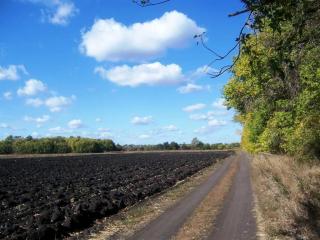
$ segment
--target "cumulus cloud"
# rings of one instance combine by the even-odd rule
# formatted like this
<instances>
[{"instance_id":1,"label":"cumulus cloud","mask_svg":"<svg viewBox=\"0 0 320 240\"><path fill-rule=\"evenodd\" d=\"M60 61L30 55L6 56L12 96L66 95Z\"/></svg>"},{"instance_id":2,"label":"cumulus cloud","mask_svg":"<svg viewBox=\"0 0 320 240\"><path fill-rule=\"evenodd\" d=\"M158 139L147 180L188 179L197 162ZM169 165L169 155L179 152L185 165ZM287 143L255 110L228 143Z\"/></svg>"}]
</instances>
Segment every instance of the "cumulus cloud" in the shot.
<instances>
[{"instance_id":1,"label":"cumulus cloud","mask_svg":"<svg viewBox=\"0 0 320 240\"><path fill-rule=\"evenodd\" d=\"M3 93L3 98L7 100L11 100L13 96L12 92L8 91Z\"/></svg>"},{"instance_id":2,"label":"cumulus cloud","mask_svg":"<svg viewBox=\"0 0 320 240\"><path fill-rule=\"evenodd\" d=\"M183 76L182 71L180 66L176 64L163 65L159 62L152 63L144 64L132 66L124 65L115 67L107 70L102 67L95 68L94 72L99 74L102 78L107 79L116 84L122 86L126 86L135 87L139 85L156 85L175 84L180 82L183 80Z\"/></svg>"},{"instance_id":3,"label":"cumulus cloud","mask_svg":"<svg viewBox=\"0 0 320 240\"><path fill-rule=\"evenodd\" d=\"M30 98L26 100L26 104L34 107L38 107L42 105L43 105L43 101L39 98Z\"/></svg>"},{"instance_id":4,"label":"cumulus cloud","mask_svg":"<svg viewBox=\"0 0 320 240\"><path fill-rule=\"evenodd\" d=\"M109 132L111 130L107 128L98 128L98 131L101 132Z\"/></svg>"},{"instance_id":5,"label":"cumulus cloud","mask_svg":"<svg viewBox=\"0 0 320 240\"><path fill-rule=\"evenodd\" d=\"M191 83L186 84L188 85L182 86L177 89L179 93L184 94L195 92L206 90L210 91L210 86L208 85L204 86Z\"/></svg>"},{"instance_id":6,"label":"cumulus cloud","mask_svg":"<svg viewBox=\"0 0 320 240\"><path fill-rule=\"evenodd\" d=\"M98 61L104 61L137 60L139 61L154 58L166 52L167 49L185 47L191 42L194 35L199 34L205 31L205 29L198 26L195 21L194 21L184 14L176 11L170 11L172 12L167 12L162 16L153 20L141 23L135 23L129 26L120 23L113 19L99 19L95 21L90 30L82 33L82 41L79 47L81 52L86 55L94 58Z\"/></svg>"},{"instance_id":7,"label":"cumulus cloud","mask_svg":"<svg viewBox=\"0 0 320 240\"><path fill-rule=\"evenodd\" d=\"M38 93L46 91L47 89L46 85L41 81L39 80L33 79L31 79L25 82L25 86L23 88L19 88L17 91L17 94L20 96L32 96L38 94Z\"/></svg>"},{"instance_id":8,"label":"cumulus cloud","mask_svg":"<svg viewBox=\"0 0 320 240\"><path fill-rule=\"evenodd\" d=\"M8 124L4 123L0 123L0 128L7 129L11 129L11 128Z\"/></svg>"},{"instance_id":9,"label":"cumulus cloud","mask_svg":"<svg viewBox=\"0 0 320 240\"><path fill-rule=\"evenodd\" d=\"M171 132L177 131L179 129L174 125L173 124L166 126L162 127L162 130L166 131Z\"/></svg>"},{"instance_id":10,"label":"cumulus cloud","mask_svg":"<svg viewBox=\"0 0 320 240\"><path fill-rule=\"evenodd\" d=\"M147 139L151 138L151 136L147 134L142 134L138 136L138 138L143 139Z\"/></svg>"},{"instance_id":11,"label":"cumulus cloud","mask_svg":"<svg viewBox=\"0 0 320 240\"><path fill-rule=\"evenodd\" d=\"M69 2L59 2L57 5L54 13L49 15L48 18L49 22L53 24L60 25L67 25L69 22L71 17L75 16L78 11L79 11L75 6L73 3Z\"/></svg>"},{"instance_id":12,"label":"cumulus cloud","mask_svg":"<svg viewBox=\"0 0 320 240\"><path fill-rule=\"evenodd\" d=\"M111 129L105 128L98 128L97 137L100 138L112 138L113 136L113 135L110 130Z\"/></svg>"},{"instance_id":13,"label":"cumulus cloud","mask_svg":"<svg viewBox=\"0 0 320 240\"><path fill-rule=\"evenodd\" d=\"M48 130L51 132L62 132L65 130L60 126L56 126L58 127L49 128Z\"/></svg>"},{"instance_id":14,"label":"cumulus cloud","mask_svg":"<svg viewBox=\"0 0 320 240\"><path fill-rule=\"evenodd\" d=\"M68 127L71 129L78 129L84 126L83 125L83 124L81 120L79 119L74 119L68 122Z\"/></svg>"},{"instance_id":15,"label":"cumulus cloud","mask_svg":"<svg viewBox=\"0 0 320 240\"><path fill-rule=\"evenodd\" d=\"M207 115L209 114L193 114L188 117L192 120L207 120L211 117Z\"/></svg>"},{"instance_id":16,"label":"cumulus cloud","mask_svg":"<svg viewBox=\"0 0 320 240\"><path fill-rule=\"evenodd\" d=\"M196 70L191 73L191 79L195 79L200 78L207 75L209 73L216 73L220 71L218 70L206 65L203 66L201 66L196 69Z\"/></svg>"},{"instance_id":17,"label":"cumulus cloud","mask_svg":"<svg viewBox=\"0 0 320 240\"><path fill-rule=\"evenodd\" d=\"M206 104L200 103L196 104L195 104L187 106L183 108L183 111L187 112L191 112L195 111L200 110L206 107Z\"/></svg>"},{"instance_id":18,"label":"cumulus cloud","mask_svg":"<svg viewBox=\"0 0 320 240\"><path fill-rule=\"evenodd\" d=\"M70 97L60 96L56 96L48 97L47 99L43 100L39 98L30 98L26 100L26 104L35 107L44 106L48 107L51 112L58 112L62 111L62 109L72 104L72 103L76 98L74 95Z\"/></svg>"},{"instance_id":19,"label":"cumulus cloud","mask_svg":"<svg viewBox=\"0 0 320 240\"><path fill-rule=\"evenodd\" d=\"M197 128L194 132L196 133L203 134L209 134L213 132L218 128L216 127L220 127L223 126L227 124L227 122L223 120L211 119L213 120L209 120L206 126L203 126L198 129Z\"/></svg>"},{"instance_id":20,"label":"cumulus cloud","mask_svg":"<svg viewBox=\"0 0 320 240\"><path fill-rule=\"evenodd\" d=\"M44 6L45 7L41 9L42 19L43 22L48 22L55 25L60 25L64 26L68 24L69 23L71 18L75 16L79 11L71 0L24 0L22 1L27 1L32 3L37 4Z\"/></svg>"},{"instance_id":21,"label":"cumulus cloud","mask_svg":"<svg viewBox=\"0 0 320 240\"><path fill-rule=\"evenodd\" d=\"M226 125L226 121L222 120L213 119L208 121L208 126L214 127Z\"/></svg>"},{"instance_id":22,"label":"cumulus cloud","mask_svg":"<svg viewBox=\"0 0 320 240\"><path fill-rule=\"evenodd\" d=\"M227 112L225 111L209 111L206 113L200 113L192 114L188 117L192 120L210 120L214 119L215 116L220 116L227 115Z\"/></svg>"},{"instance_id":23,"label":"cumulus cloud","mask_svg":"<svg viewBox=\"0 0 320 240\"><path fill-rule=\"evenodd\" d=\"M151 116L147 116L143 117L135 116L131 121L132 124L137 125L147 125L152 123L153 119L153 117Z\"/></svg>"},{"instance_id":24,"label":"cumulus cloud","mask_svg":"<svg viewBox=\"0 0 320 240\"><path fill-rule=\"evenodd\" d=\"M48 131L52 133L55 134L72 134L74 131L74 129L65 128L60 126L56 126L56 127L49 128ZM51 134L50 133L47 135L51 136Z\"/></svg>"},{"instance_id":25,"label":"cumulus cloud","mask_svg":"<svg viewBox=\"0 0 320 240\"><path fill-rule=\"evenodd\" d=\"M223 104L225 103L225 99L224 98L221 98L217 99L214 103L213 101L212 106L218 109L227 109L227 107Z\"/></svg>"},{"instance_id":26,"label":"cumulus cloud","mask_svg":"<svg viewBox=\"0 0 320 240\"><path fill-rule=\"evenodd\" d=\"M0 66L0 81L3 80L16 80L20 79L20 75L21 73L26 75L27 74L28 74L24 65L9 65L7 68L3 67Z\"/></svg>"},{"instance_id":27,"label":"cumulus cloud","mask_svg":"<svg viewBox=\"0 0 320 240\"><path fill-rule=\"evenodd\" d=\"M49 121L50 120L50 116L48 115L42 115L44 116L33 118L35 117L25 116L24 119L25 121L30 122L35 122L39 128L42 124L43 124Z\"/></svg>"},{"instance_id":28,"label":"cumulus cloud","mask_svg":"<svg viewBox=\"0 0 320 240\"><path fill-rule=\"evenodd\" d=\"M44 104L48 107L51 112L59 112L65 107L71 104L75 98L74 96L70 97L58 96L53 96L55 97L50 97L47 99L46 99Z\"/></svg>"}]
</instances>

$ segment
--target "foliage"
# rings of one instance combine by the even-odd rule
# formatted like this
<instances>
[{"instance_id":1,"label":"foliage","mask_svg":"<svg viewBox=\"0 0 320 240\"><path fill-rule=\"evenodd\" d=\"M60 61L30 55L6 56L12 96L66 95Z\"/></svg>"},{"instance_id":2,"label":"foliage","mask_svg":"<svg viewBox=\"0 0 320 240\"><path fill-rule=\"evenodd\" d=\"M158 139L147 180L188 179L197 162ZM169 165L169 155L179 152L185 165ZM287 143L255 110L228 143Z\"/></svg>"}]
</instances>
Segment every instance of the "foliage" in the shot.
<instances>
[{"instance_id":1,"label":"foliage","mask_svg":"<svg viewBox=\"0 0 320 240\"><path fill-rule=\"evenodd\" d=\"M57 153L68 153L72 152L77 153L94 153L118 150L112 140L101 140L77 137L77 138L72 137L68 138L61 137L33 139L33 138L29 136L25 138L9 136L4 140L0 142L0 154L8 154L12 153L21 154L34 154Z\"/></svg>"},{"instance_id":2,"label":"foliage","mask_svg":"<svg viewBox=\"0 0 320 240\"><path fill-rule=\"evenodd\" d=\"M316 0L261 1L257 0L245 0L246 8L253 13L254 18L250 26L253 30L251 34L242 39L241 49L239 57L235 59L235 63L232 70L233 75L223 90L227 105L236 109L238 113L237 119L244 125L242 140L242 147L251 152L257 152L266 151L276 153L287 153L304 158L320 158L320 152L320 30L319 26L320 18L320 2Z\"/></svg>"},{"instance_id":3,"label":"foliage","mask_svg":"<svg viewBox=\"0 0 320 240\"><path fill-rule=\"evenodd\" d=\"M147 151L168 150L219 150L230 149L239 148L241 144L237 143L228 143L230 144L218 143L212 144L204 143L195 138L197 142L197 144L196 145L194 139L193 139L191 144L187 144L185 143L179 144L175 142L167 143L169 142L164 142L163 144L149 145L123 145L122 148L125 151Z\"/></svg>"},{"instance_id":4,"label":"foliage","mask_svg":"<svg viewBox=\"0 0 320 240\"><path fill-rule=\"evenodd\" d=\"M121 146L120 144L115 145L114 141L107 139L96 139L76 137L72 137L66 138L62 137L44 138L39 138L35 139L30 136L24 138L17 136L9 136L4 140L0 141L0 154L9 154L13 153L18 154L38 154L61 153L99 153L111 151L141 151L164 150L218 150L238 148L241 144L237 143L223 144L224 143L206 144L195 138L193 139L191 144L179 144L173 141L171 142L165 142L161 144L151 145L125 145Z\"/></svg>"}]
</instances>

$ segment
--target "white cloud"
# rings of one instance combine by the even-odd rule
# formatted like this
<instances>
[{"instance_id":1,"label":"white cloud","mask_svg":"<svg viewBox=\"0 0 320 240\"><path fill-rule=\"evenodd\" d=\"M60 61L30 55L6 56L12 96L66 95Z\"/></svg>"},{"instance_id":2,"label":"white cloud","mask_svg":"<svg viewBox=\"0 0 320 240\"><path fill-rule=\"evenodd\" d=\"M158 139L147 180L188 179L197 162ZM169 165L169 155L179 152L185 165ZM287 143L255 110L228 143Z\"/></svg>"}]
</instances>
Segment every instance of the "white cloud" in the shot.
<instances>
[{"instance_id":1,"label":"white cloud","mask_svg":"<svg viewBox=\"0 0 320 240\"><path fill-rule=\"evenodd\" d=\"M39 127L43 124L49 121L50 120L50 116L48 115L43 115L42 117L32 118L34 117L26 116L25 115L24 120L29 122L33 122L37 123L38 128Z\"/></svg>"},{"instance_id":2,"label":"white cloud","mask_svg":"<svg viewBox=\"0 0 320 240\"><path fill-rule=\"evenodd\" d=\"M110 129L106 128L98 128L98 131L101 132L106 132L110 131Z\"/></svg>"},{"instance_id":3,"label":"white cloud","mask_svg":"<svg viewBox=\"0 0 320 240\"><path fill-rule=\"evenodd\" d=\"M196 114L192 114L188 117L192 120L210 120L214 119L215 116L221 116L226 115L229 113L225 111L209 111L206 113Z\"/></svg>"},{"instance_id":4,"label":"white cloud","mask_svg":"<svg viewBox=\"0 0 320 240\"><path fill-rule=\"evenodd\" d=\"M71 18L76 15L79 11L75 6L71 0L21 0L23 1L27 1L36 4L42 5L45 7L41 9L42 18L42 22L48 22L52 24L65 26L69 23Z\"/></svg>"},{"instance_id":5,"label":"white cloud","mask_svg":"<svg viewBox=\"0 0 320 240\"><path fill-rule=\"evenodd\" d=\"M188 117L192 120L208 120L209 116L206 114L193 114Z\"/></svg>"},{"instance_id":6,"label":"white cloud","mask_svg":"<svg viewBox=\"0 0 320 240\"><path fill-rule=\"evenodd\" d=\"M96 118L95 121L99 123L100 122L102 122L102 119L100 118Z\"/></svg>"},{"instance_id":7,"label":"white cloud","mask_svg":"<svg viewBox=\"0 0 320 240\"><path fill-rule=\"evenodd\" d=\"M82 121L79 119L74 119L68 122L68 127L72 129L78 129L82 127L83 127Z\"/></svg>"},{"instance_id":8,"label":"white cloud","mask_svg":"<svg viewBox=\"0 0 320 240\"><path fill-rule=\"evenodd\" d=\"M151 136L147 134L142 134L138 136L140 139L147 139L151 138Z\"/></svg>"},{"instance_id":9,"label":"white cloud","mask_svg":"<svg viewBox=\"0 0 320 240\"><path fill-rule=\"evenodd\" d=\"M60 96L55 96L53 97L49 97L49 98L45 100L44 104L48 107L51 112L59 112L65 107L71 104L75 98L75 96L68 97Z\"/></svg>"},{"instance_id":10,"label":"white cloud","mask_svg":"<svg viewBox=\"0 0 320 240\"><path fill-rule=\"evenodd\" d=\"M171 132L176 131L179 129L174 125L172 124L167 126L162 127L162 130Z\"/></svg>"},{"instance_id":11,"label":"white cloud","mask_svg":"<svg viewBox=\"0 0 320 240\"><path fill-rule=\"evenodd\" d=\"M113 138L113 134L110 132L102 132L98 134L98 138Z\"/></svg>"},{"instance_id":12,"label":"white cloud","mask_svg":"<svg viewBox=\"0 0 320 240\"><path fill-rule=\"evenodd\" d=\"M213 102L212 106L219 109L227 109L227 107L223 104L225 103L225 99L224 98L220 98L218 99L214 102Z\"/></svg>"},{"instance_id":13,"label":"white cloud","mask_svg":"<svg viewBox=\"0 0 320 240\"><path fill-rule=\"evenodd\" d=\"M11 129L11 128L8 124L4 123L0 123L0 128L7 129Z\"/></svg>"},{"instance_id":14,"label":"white cloud","mask_svg":"<svg viewBox=\"0 0 320 240\"><path fill-rule=\"evenodd\" d=\"M105 128L98 128L98 135L97 133L98 138L112 138L113 136L113 135L110 130L111 129Z\"/></svg>"},{"instance_id":15,"label":"white cloud","mask_svg":"<svg viewBox=\"0 0 320 240\"><path fill-rule=\"evenodd\" d=\"M67 25L69 22L71 17L75 16L78 11L79 11L75 6L73 3L70 2L66 3L68 2L62 3L64 2L59 2L56 7L56 8L55 12L51 15L48 16L48 19L50 23L58 25Z\"/></svg>"},{"instance_id":16,"label":"white cloud","mask_svg":"<svg viewBox=\"0 0 320 240\"><path fill-rule=\"evenodd\" d=\"M137 125L147 125L151 123L152 123L153 119L152 116L147 116L143 117L135 116L131 121L132 124Z\"/></svg>"},{"instance_id":17,"label":"white cloud","mask_svg":"<svg viewBox=\"0 0 320 240\"><path fill-rule=\"evenodd\" d=\"M61 127L62 126L56 126L58 127L53 127L48 129L48 131L53 133L56 134L70 134L74 133L74 129L70 129ZM53 136L50 133L46 135Z\"/></svg>"},{"instance_id":18,"label":"white cloud","mask_svg":"<svg viewBox=\"0 0 320 240\"><path fill-rule=\"evenodd\" d=\"M79 47L81 52L86 55L94 58L98 61L140 60L144 60L154 58L166 52L167 49L174 48L179 48L186 47L192 40L194 35L204 32L206 30L200 27L191 19L184 14L176 11L170 11L172 12L167 12L162 16L153 20L141 23L134 23L133 25L127 26L112 19L97 19L90 30L82 33L82 41Z\"/></svg>"},{"instance_id":19,"label":"white cloud","mask_svg":"<svg viewBox=\"0 0 320 240\"><path fill-rule=\"evenodd\" d=\"M195 92L206 90L210 90L210 86L208 85L204 86L191 83L186 84L188 85L182 86L177 89L179 93L184 94Z\"/></svg>"},{"instance_id":20,"label":"white cloud","mask_svg":"<svg viewBox=\"0 0 320 240\"><path fill-rule=\"evenodd\" d=\"M0 81L3 80L16 80L20 79L20 73L27 74L28 74L25 67L22 65L9 65L7 68L3 67L0 66Z\"/></svg>"},{"instance_id":21,"label":"white cloud","mask_svg":"<svg viewBox=\"0 0 320 240\"><path fill-rule=\"evenodd\" d=\"M191 112L195 111L200 110L206 107L206 104L200 103L196 104L195 104L187 106L183 108L183 111L187 112Z\"/></svg>"},{"instance_id":22,"label":"white cloud","mask_svg":"<svg viewBox=\"0 0 320 240\"><path fill-rule=\"evenodd\" d=\"M206 65L199 67L191 74L191 77L192 79L196 78L200 78L207 75L209 73L214 73L219 72L218 70Z\"/></svg>"},{"instance_id":23,"label":"white cloud","mask_svg":"<svg viewBox=\"0 0 320 240\"><path fill-rule=\"evenodd\" d=\"M213 119L208 121L208 126L214 127L226 125L226 121L222 120Z\"/></svg>"},{"instance_id":24,"label":"white cloud","mask_svg":"<svg viewBox=\"0 0 320 240\"><path fill-rule=\"evenodd\" d=\"M218 128L216 127L220 127L223 126L227 124L227 122L223 120L211 119L213 120L209 120L206 126L203 126L198 129L197 128L194 132L196 133L203 134L209 134L213 132Z\"/></svg>"},{"instance_id":25,"label":"white cloud","mask_svg":"<svg viewBox=\"0 0 320 240\"><path fill-rule=\"evenodd\" d=\"M3 93L3 98L7 100L11 100L13 96L12 92L8 91Z\"/></svg>"},{"instance_id":26,"label":"white cloud","mask_svg":"<svg viewBox=\"0 0 320 240\"><path fill-rule=\"evenodd\" d=\"M51 132L63 132L64 130L62 127L58 126L57 127L49 128L48 130Z\"/></svg>"},{"instance_id":27,"label":"white cloud","mask_svg":"<svg viewBox=\"0 0 320 240\"><path fill-rule=\"evenodd\" d=\"M43 101L39 98L30 98L26 100L26 104L34 107L38 107L42 105L43 105Z\"/></svg>"},{"instance_id":28,"label":"white cloud","mask_svg":"<svg viewBox=\"0 0 320 240\"><path fill-rule=\"evenodd\" d=\"M46 85L41 81L39 80L33 79L31 79L25 82L25 86L23 88L19 88L17 91L17 94L20 96L32 96L38 94L38 93L46 91L47 89Z\"/></svg>"},{"instance_id":29,"label":"white cloud","mask_svg":"<svg viewBox=\"0 0 320 240\"><path fill-rule=\"evenodd\" d=\"M69 106L76 98L74 95L70 97L60 96L56 96L50 97L44 100L43 100L39 98L30 98L26 100L26 104L35 107L44 106L48 107L51 112L59 112L65 107Z\"/></svg>"},{"instance_id":30,"label":"white cloud","mask_svg":"<svg viewBox=\"0 0 320 240\"><path fill-rule=\"evenodd\" d=\"M175 84L180 82L183 80L183 76L182 71L180 66L176 64L163 65L159 62L152 63L144 64L132 66L124 65L115 67L107 70L102 67L95 68L94 72L99 74L102 78L107 79L116 84L122 86L126 86L135 87L142 84L149 85L156 85Z\"/></svg>"}]
</instances>

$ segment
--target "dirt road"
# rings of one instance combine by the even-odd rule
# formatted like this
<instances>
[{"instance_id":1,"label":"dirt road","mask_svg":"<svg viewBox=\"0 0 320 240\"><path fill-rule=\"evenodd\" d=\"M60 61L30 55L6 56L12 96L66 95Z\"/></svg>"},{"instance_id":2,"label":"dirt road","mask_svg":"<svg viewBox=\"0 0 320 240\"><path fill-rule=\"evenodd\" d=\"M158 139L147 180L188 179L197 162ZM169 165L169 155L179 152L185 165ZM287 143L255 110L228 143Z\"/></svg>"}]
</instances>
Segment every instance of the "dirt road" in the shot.
<instances>
[{"instance_id":1,"label":"dirt road","mask_svg":"<svg viewBox=\"0 0 320 240\"><path fill-rule=\"evenodd\" d=\"M252 240L256 239L256 223L252 212L253 202L250 179L248 156L244 153L238 153L237 155L227 158L221 166L203 183L184 198L142 229L133 235L129 240L141 240L194 239L242 240ZM186 227L190 228L186 223L191 222L200 222L193 218L199 217L197 211L201 210L207 215L215 217L207 222L207 234L203 235L197 233L197 231L203 231L203 226L197 226L193 223L189 235L194 234L190 236L183 234L183 238L179 237ZM222 186L222 183L232 168L236 169L230 185L222 198L216 190ZM208 205L212 202L216 205L215 195L221 202L218 209ZM198 209L203 203L207 204L208 212ZM212 214L208 214L211 210Z\"/></svg>"}]
</instances>

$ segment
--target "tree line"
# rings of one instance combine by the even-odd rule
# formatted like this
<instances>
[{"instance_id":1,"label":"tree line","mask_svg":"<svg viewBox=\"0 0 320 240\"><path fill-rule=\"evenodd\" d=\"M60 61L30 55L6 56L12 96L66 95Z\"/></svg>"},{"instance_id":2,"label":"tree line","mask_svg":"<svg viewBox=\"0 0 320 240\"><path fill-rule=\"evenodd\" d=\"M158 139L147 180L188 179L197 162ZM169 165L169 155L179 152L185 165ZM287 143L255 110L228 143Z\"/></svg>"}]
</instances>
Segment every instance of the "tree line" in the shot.
<instances>
[{"instance_id":1,"label":"tree line","mask_svg":"<svg viewBox=\"0 0 320 240\"><path fill-rule=\"evenodd\" d=\"M194 138L190 144L185 143L179 144L173 141L169 143L170 142L165 142L160 144L150 145L136 145L132 144L128 145L123 145L122 148L125 151L143 151L164 150L218 150L233 149L238 148L240 147L240 143L213 143L215 144L204 143L196 138Z\"/></svg>"},{"instance_id":2,"label":"tree line","mask_svg":"<svg viewBox=\"0 0 320 240\"><path fill-rule=\"evenodd\" d=\"M164 150L219 150L237 148L241 144L237 143L224 144L220 143L213 144L203 143L195 137L190 144L183 143L182 145L175 142L165 142L161 144L149 145L125 145L115 144L111 139L99 139L76 137L60 137L40 138L13 136L9 136L0 142L0 154L39 154L62 153L99 153L113 151L141 151Z\"/></svg>"},{"instance_id":3,"label":"tree line","mask_svg":"<svg viewBox=\"0 0 320 240\"><path fill-rule=\"evenodd\" d=\"M245 24L253 30L240 36L241 46L239 55L235 58L232 70L233 75L225 87L224 92L227 105L237 110L237 120L243 124L242 147L251 152L266 152L290 154L302 159L320 159L320 26L320 1L316 0L259 1L255 0L242 0L246 8L244 12L250 12L252 18Z\"/></svg>"},{"instance_id":4,"label":"tree line","mask_svg":"<svg viewBox=\"0 0 320 240\"><path fill-rule=\"evenodd\" d=\"M76 137L71 137L67 138L63 137L41 138L33 138L30 136L26 137L14 136L9 136L0 142L0 154L9 154L13 153L18 154L32 154L65 153L98 153L110 151L115 151L119 149L112 140L104 139L96 139Z\"/></svg>"}]
</instances>

